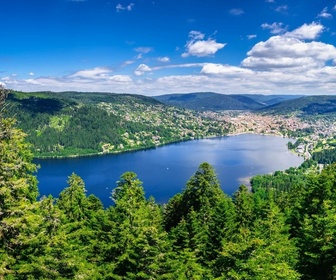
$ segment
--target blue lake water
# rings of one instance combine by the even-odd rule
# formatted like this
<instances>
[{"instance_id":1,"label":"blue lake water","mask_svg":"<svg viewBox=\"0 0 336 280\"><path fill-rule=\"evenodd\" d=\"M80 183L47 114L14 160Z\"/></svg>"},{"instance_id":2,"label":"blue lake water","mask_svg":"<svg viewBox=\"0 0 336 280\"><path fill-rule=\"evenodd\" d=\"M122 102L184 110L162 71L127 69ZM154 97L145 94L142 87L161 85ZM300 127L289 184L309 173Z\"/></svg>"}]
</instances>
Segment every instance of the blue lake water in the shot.
<instances>
[{"instance_id":1,"label":"blue lake water","mask_svg":"<svg viewBox=\"0 0 336 280\"><path fill-rule=\"evenodd\" d=\"M182 191L187 181L196 171L201 162L208 162L214 167L224 192L230 195L242 184L249 184L249 178L255 175L271 173L278 170L284 170L290 167L298 166L303 162L303 158L289 152L286 145L291 139L271 136L248 134L234 136L196 140L168 145L149 150L121 154L65 159L53 159L35 160L41 167L38 172L39 188L41 196L51 194L56 198L67 185L67 179L73 172L81 176L85 183L87 194L93 193L101 199L105 206L111 205L111 192L122 174L127 171L134 171L143 183L144 189L147 197L153 196L157 202L164 203L177 193Z\"/></svg>"}]
</instances>

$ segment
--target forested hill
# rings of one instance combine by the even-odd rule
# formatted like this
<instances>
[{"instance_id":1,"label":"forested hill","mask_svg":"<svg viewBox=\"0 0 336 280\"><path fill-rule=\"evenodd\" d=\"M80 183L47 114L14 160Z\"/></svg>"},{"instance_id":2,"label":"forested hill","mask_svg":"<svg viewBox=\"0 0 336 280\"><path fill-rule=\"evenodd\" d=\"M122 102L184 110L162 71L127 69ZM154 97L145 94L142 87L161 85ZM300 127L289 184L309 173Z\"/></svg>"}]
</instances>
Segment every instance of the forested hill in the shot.
<instances>
[{"instance_id":1,"label":"forested hill","mask_svg":"<svg viewBox=\"0 0 336 280\"><path fill-rule=\"evenodd\" d=\"M17 118L17 126L28 134L27 140L32 143L35 156L70 156L119 152L153 147L173 142L209 136L225 135L227 130L227 124L200 117L196 112L167 106L152 98L144 96L127 94L68 92L41 92L29 93L12 91L8 94L6 110L6 116Z\"/></svg>"},{"instance_id":2,"label":"forested hill","mask_svg":"<svg viewBox=\"0 0 336 280\"><path fill-rule=\"evenodd\" d=\"M292 100L283 101L283 102L266 107L258 111L269 114L281 115L294 114L300 116L308 116L326 114L332 114L336 113L336 96L330 96L323 95L319 96L307 96Z\"/></svg>"},{"instance_id":3,"label":"forested hill","mask_svg":"<svg viewBox=\"0 0 336 280\"><path fill-rule=\"evenodd\" d=\"M295 99L302 96L296 95L273 95L251 94L221 94L210 92L195 92L197 93L181 94L171 94L156 96L154 98L166 104L175 106L199 111L203 111L240 110L255 110L287 100Z\"/></svg>"},{"instance_id":4,"label":"forested hill","mask_svg":"<svg viewBox=\"0 0 336 280\"><path fill-rule=\"evenodd\" d=\"M154 98L166 104L183 108L199 111L206 111L235 110L253 110L261 108L266 106L258 102L247 96L241 95L227 95L209 92L199 92L201 93L178 94L171 94L156 96Z\"/></svg>"}]
</instances>

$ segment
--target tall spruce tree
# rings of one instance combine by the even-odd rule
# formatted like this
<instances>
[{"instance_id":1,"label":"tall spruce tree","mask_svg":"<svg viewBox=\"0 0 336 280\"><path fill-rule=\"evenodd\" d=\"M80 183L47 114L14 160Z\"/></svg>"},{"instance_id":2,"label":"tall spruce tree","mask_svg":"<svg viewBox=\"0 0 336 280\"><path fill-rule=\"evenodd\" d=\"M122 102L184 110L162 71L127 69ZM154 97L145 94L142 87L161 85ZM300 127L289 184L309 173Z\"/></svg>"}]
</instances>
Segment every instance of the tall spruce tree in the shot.
<instances>
[{"instance_id":1,"label":"tall spruce tree","mask_svg":"<svg viewBox=\"0 0 336 280\"><path fill-rule=\"evenodd\" d=\"M158 279L170 271L165 265L168 254L168 248L166 240L166 234L163 229L161 211L158 206L152 199L146 200L141 182L133 172L125 172L111 195L116 205L112 207L110 216L113 221L114 226L111 230L109 239L114 243L106 246L105 259L106 264L105 271L109 271L107 275L111 278L120 279Z\"/></svg>"},{"instance_id":2,"label":"tall spruce tree","mask_svg":"<svg viewBox=\"0 0 336 280\"><path fill-rule=\"evenodd\" d=\"M299 271L304 275L303 279L334 279L336 276L336 222L336 163L326 167L321 174L311 176L308 181L305 191L301 193L302 197L299 205L298 203L292 211L296 218L292 220L295 224L293 232L299 252Z\"/></svg>"},{"instance_id":3,"label":"tall spruce tree","mask_svg":"<svg viewBox=\"0 0 336 280\"><path fill-rule=\"evenodd\" d=\"M7 92L4 88L0 88L0 180L0 279L6 275L11 275L15 278L17 274L14 268L19 265L25 257L21 253L22 248L28 243L33 231L36 221L36 199L38 195L37 182L35 175L37 169L35 164L32 163L33 155L30 149L30 145L25 142L25 134L20 130L15 127L15 120L10 118L3 118L3 112L4 104Z\"/></svg>"}]
</instances>

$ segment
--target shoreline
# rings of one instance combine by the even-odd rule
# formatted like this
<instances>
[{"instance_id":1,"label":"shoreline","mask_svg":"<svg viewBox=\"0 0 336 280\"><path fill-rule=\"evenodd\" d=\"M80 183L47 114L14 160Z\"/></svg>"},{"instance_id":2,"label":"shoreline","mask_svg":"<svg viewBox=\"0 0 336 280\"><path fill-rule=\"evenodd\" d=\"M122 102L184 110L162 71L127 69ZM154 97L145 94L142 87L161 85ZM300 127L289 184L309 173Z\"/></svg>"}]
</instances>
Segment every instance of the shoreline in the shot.
<instances>
[{"instance_id":1,"label":"shoreline","mask_svg":"<svg viewBox=\"0 0 336 280\"><path fill-rule=\"evenodd\" d=\"M247 134L251 134L269 136L273 136L285 138L287 137L281 134L265 133L258 133L251 131L247 131L249 132L244 132L230 133L223 135L219 135L200 137L192 139L188 139L173 141L158 145L155 145L148 147L129 149L121 151L104 152L100 152L87 154L79 154L64 156L57 156L59 155L51 156L34 156L33 158L37 160L60 159L72 159L84 157L92 157L96 156L113 155L135 152L139 151L143 151L152 149L156 149L158 147L164 146L172 144L185 142L189 141L205 139L209 139L219 137L232 137Z\"/></svg>"}]
</instances>

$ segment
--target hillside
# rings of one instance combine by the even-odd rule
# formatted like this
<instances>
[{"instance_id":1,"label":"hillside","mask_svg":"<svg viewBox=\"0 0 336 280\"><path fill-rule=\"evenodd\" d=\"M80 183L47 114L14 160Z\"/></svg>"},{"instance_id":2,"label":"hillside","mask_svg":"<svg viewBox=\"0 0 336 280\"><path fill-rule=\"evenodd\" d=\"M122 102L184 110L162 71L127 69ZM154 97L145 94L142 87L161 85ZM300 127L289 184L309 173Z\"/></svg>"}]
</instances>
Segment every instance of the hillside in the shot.
<instances>
[{"instance_id":1,"label":"hillside","mask_svg":"<svg viewBox=\"0 0 336 280\"><path fill-rule=\"evenodd\" d=\"M233 110L252 110L259 109L266 106L245 95L227 95L209 92L199 92L201 93L178 94L170 94L153 97L159 101L165 104L188 109L199 111L210 111Z\"/></svg>"},{"instance_id":2,"label":"hillside","mask_svg":"<svg viewBox=\"0 0 336 280\"><path fill-rule=\"evenodd\" d=\"M106 153L112 153L153 147L173 142L187 140L202 137L221 135L225 134L227 130L226 123L218 122L205 118L200 117L196 112L167 106L152 98L138 95L124 94L69 92L38 92L34 93L10 92L7 99L7 116L13 116L17 119L19 128L23 129L28 135L27 140L32 143L35 156L39 157L62 156L71 156Z\"/></svg>"},{"instance_id":3,"label":"hillside","mask_svg":"<svg viewBox=\"0 0 336 280\"><path fill-rule=\"evenodd\" d=\"M330 96L322 95L320 96L307 96L296 99L284 101L280 103L269 106L262 109L259 111L267 114L282 115L292 114L303 117L309 116L329 114L336 113L336 96Z\"/></svg>"},{"instance_id":4,"label":"hillside","mask_svg":"<svg viewBox=\"0 0 336 280\"><path fill-rule=\"evenodd\" d=\"M264 106L268 106L272 105L285 101L295 99L302 97L304 96L300 95L272 95L252 94L246 94L242 95L252 99L257 102L258 102L264 105Z\"/></svg>"}]
</instances>

